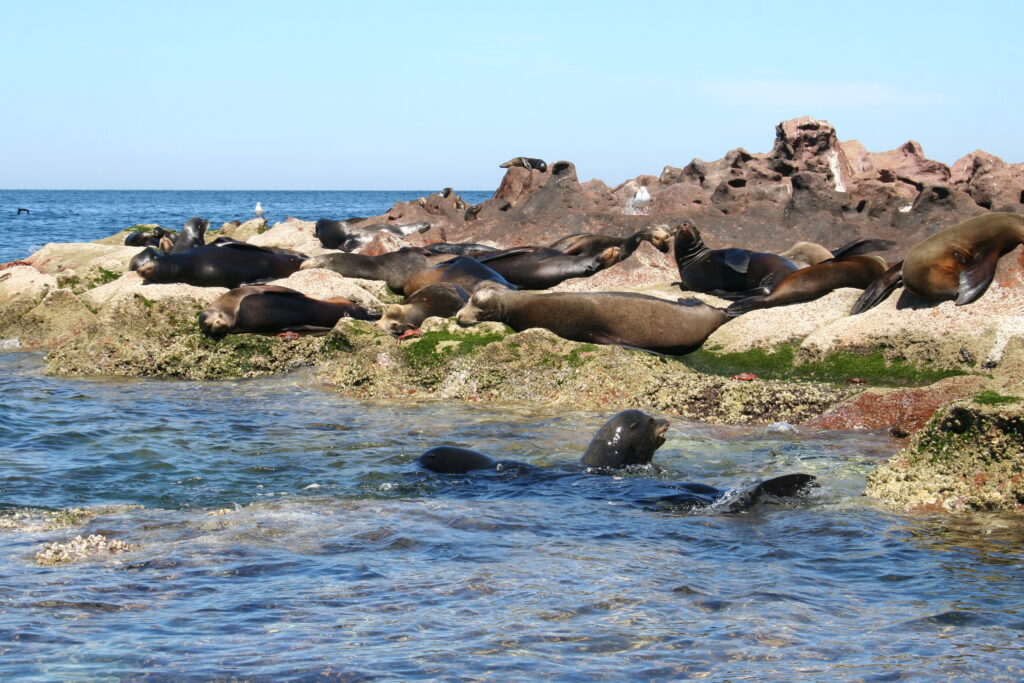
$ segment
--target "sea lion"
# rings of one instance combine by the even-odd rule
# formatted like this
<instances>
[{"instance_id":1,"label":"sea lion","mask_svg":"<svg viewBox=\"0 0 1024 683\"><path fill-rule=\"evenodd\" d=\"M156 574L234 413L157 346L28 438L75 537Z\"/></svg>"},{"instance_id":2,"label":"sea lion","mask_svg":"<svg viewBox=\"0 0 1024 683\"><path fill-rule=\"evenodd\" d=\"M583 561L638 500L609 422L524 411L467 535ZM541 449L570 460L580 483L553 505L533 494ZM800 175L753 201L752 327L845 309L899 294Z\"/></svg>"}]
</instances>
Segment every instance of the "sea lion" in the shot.
<instances>
[{"instance_id":1,"label":"sea lion","mask_svg":"<svg viewBox=\"0 0 1024 683\"><path fill-rule=\"evenodd\" d=\"M424 248L428 251L435 254L464 255L474 253L480 253L500 250L496 247L492 247L487 245L474 243L452 243L440 242L427 245Z\"/></svg>"},{"instance_id":2,"label":"sea lion","mask_svg":"<svg viewBox=\"0 0 1024 683\"><path fill-rule=\"evenodd\" d=\"M398 251L385 253L377 256L369 256L361 254L341 253L326 254L310 258L302 264L302 269L322 268L336 272L346 277L376 280L383 280L391 290L397 293L412 293L405 291L406 282L411 275L430 266L429 252L417 247L404 247Z\"/></svg>"},{"instance_id":3,"label":"sea lion","mask_svg":"<svg viewBox=\"0 0 1024 683\"><path fill-rule=\"evenodd\" d=\"M341 221L322 218L316 222L315 233L324 248L339 249L349 252L370 241L381 231L389 231L401 237L405 237L417 232L423 233L430 229L431 224L425 221L421 221L400 225L391 225L381 223L358 227L354 225L365 218L352 218Z\"/></svg>"},{"instance_id":4,"label":"sea lion","mask_svg":"<svg viewBox=\"0 0 1024 683\"><path fill-rule=\"evenodd\" d=\"M159 247L165 236L173 238L174 234L173 231L168 231L160 226L156 226L150 231L139 230L128 234L125 238L124 243L125 246L141 247Z\"/></svg>"},{"instance_id":5,"label":"sea lion","mask_svg":"<svg viewBox=\"0 0 1024 683\"><path fill-rule=\"evenodd\" d=\"M140 264L136 271L145 279L157 283L181 282L195 286L216 286L235 288L247 282L286 277L298 270L305 256L283 250L273 250L246 243L230 241L196 247L185 252L160 255Z\"/></svg>"},{"instance_id":6,"label":"sea lion","mask_svg":"<svg viewBox=\"0 0 1024 683\"><path fill-rule=\"evenodd\" d=\"M893 266L867 287L852 309L851 314L857 314L873 307L883 300L902 283L909 291L922 298L937 301L954 299L957 306L969 304L981 297L991 284L999 258L1024 242L1024 215L998 212L978 216L941 231L927 238L912 248L903 261Z\"/></svg>"},{"instance_id":7,"label":"sea lion","mask_svg":"<svg viewBox=\"0 0 1024 683\"><path fill-rule=\"evenodd\" d=\"M625 410L613 416L601 427L592 439L581 459L584 466L617 469L632 465L641 465L650 463L656 450L665 443L665 434L669 425L667 420L655 418L639 410Z\"/></svg>"},{"instance_id":8,"label":"sea lion","mask_svg":"<svg viewBox=\"0 0 1024 683\"><path fill-rule=\"evenodd\" d=\"M143 264L153 260L162 256L162 252L155 248L147 246L139 252L131 259L128 267L129 271L137 271Z\"/></svg>"},{"instance_id":9,"label":"sea lion","mask_svg":"<svg viewBox=\"0 0 1024 683\"><path fill-rule=\"evenodd\" d=\"M619 238L591 233L577 233L563 237L551 244L549 248L558 250L567 255L594 255L604 249L615 246L619 248L618 262L623 261L630 256L643 241L648 241L662 253L667 253L672 244L672 232L667 226L659 225L641 230L626 238Z\"/></svg>"},{"instance_id":10,"label":"sea lion","mask_svg":"<svg viewBox=\"0 0 1024 683\"><path fill-rule=\"evenodd\" d=\"M458 286L470 294L485 286L496 286L516 290L516 286L509 282L499 273L474 258L461 256L423 269L411 275L405 285L405 295L410 296L426 286L436 283L448 283Z\"/></svg>"},{"instance_id":11,"label":"sea lion","mask_svg":"<svg viewBox=\"0 0 1024 683\"><path fill-rule=\"evenodd\" d=\"M17 215L21 215L22 213L26 214L30 214L30 210L28 208L22 207L18 207L17 210Z\"/></svg>"},{"instance_id":12,"label":"sea lion","mask_svg":"<svg viewBox=\"0 0 1024 683\"><path fill-rule=\"evenodd\" d=\"M587 277L618 262L620 250L618 246L611 246L592 254L567 255L555 249L544 247L520 247L472 255L479 261L502 275L505 279L518 287L528 289L548 289L570 278Z\"/></svg>"},{"instance_id":13,"label":"sea lion","mask_svg":"<svg viewBox=\"0 0 1024 683\"><path fill-rule=\"evenodd\" d=\"M409 330L418 328L426 318L433 316L449 318L459 311L469 298L469 294L462 288L452 284L439 282L418 289L401 304L389 305L376 325L381 330L397 336Z\"/></svg>"},{"instance_id":14,"label":"sea lion","mask_svg":"<svg viewBox=\"0 0 1024 683\"><path fill-rule=\"evenodd\" d=\"M830 259L834 257L832 253L825 247L819 244L805 241L797 241L789 249L778 254L798 264L814 265Z\"/></svg>"},{"instance_id":15,"label":"sea lion","mask_svg":"<svg viewBox=\"0 0 1024 683\"><path fill-rule=\"evenodd\" d=\"M182 230L177 236L168 252L170 254L179 254L194 248L205 245L205 233L209 226L209 221L198 217L194 217L189 219L185 222Z\"/></svg>"},{"instance_id":16,"label":"sea lion","mask_svg":"<svg viewBox=\"0 0 1024 683\"><path fill-rule=\"evenodd\" d=\"M329 332L342 317L350 317L361 320L375 320L379 315L342 297L325 300L314 299L294 290L280 286L260 285L235 288L215 299L199 316L199 327L204 334L218 340L230 333L252 333L275 334L286 331Z\"/></svg>"},{"instance_id":17,"label":"sea lion","mask_svg":"<svg viewBox=\"0 0 1024 683\"><path fill-rule=\"evenodd\" d=\"M833 252L834 258L797 270L783 278L768 294L758 295L738 300L728 307L727 312L731 318L755 309L768 308L793 303L814 300L841 287L864 289L890 268L885 260L878 256L862 253L871 250L891 248L895 243L885 240L857 240Z\"/></svg>"},{"instance_id":18,"label":"sea lion","mask_svg":"<svg viewBox=\"0 0 1024 683\"><path fill-rule=\"evenodd\" d=\"M684 219L677 229L674 244L675 258L680 274L681 286L692 291L704 292L728 299L736 299L768 292L779 281L798 268L793 262L779 255L736 248L711 250L705 246L697 229L691 221Z\"/></svg>"},{"instance_id":19,"label":"sea lion","mask_svg":"<svg viewBox=\"0 0 1024 683\"><path fill-rule=\"evenodd\" d=\"M521 468L530 468L530 466L516 461L498 461L486 455L470 449L446 445L432 448L421 454L415 461L423 468L437 473L450 474L464 474L468 472L477 470L504 469L512 467Z\"/></svg>"},{"instance_id":20,"label":"sea lion","mask_svg":"<svg viewBox=\"0 0 1024 683\"><path fill-rule=\"evenodd\" d=\"M521 167L531 170L537 170L544 173L547 169L547 164L544 160L536 158L516 157L506 162L499 165L500 168Z\"/></svg>"},{"instance_id":21,"label":"sea lion","mask_svg":"<svg viewBox=\"0 0 1024 683\"><path fill-rule=\"evenodd\" d=\"M496 321L506 323L518 332L533 327L542 327L561 337L574 341L629 346L672 355L686 354L699 348L710 334L728 320L725 311L692 299L673 302L646 295L625 293L558 293L536 294L493 288L483 288L474 293L470 300L456 315L457 322L468 325L483 321Z\"/></svg>"}]
</instances>

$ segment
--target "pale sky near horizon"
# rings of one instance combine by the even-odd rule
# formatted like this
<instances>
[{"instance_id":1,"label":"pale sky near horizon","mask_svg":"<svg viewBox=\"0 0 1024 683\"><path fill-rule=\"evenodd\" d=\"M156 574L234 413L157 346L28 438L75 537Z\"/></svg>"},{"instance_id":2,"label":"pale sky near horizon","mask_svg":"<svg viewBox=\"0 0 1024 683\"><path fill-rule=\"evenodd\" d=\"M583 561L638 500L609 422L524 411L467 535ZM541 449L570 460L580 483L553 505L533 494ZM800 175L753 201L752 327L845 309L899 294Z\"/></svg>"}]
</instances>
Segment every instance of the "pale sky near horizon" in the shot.
<instances>
[{"instance_id":1,"label":"pale sky near horizon","mask_svg":"<svg viewBox=\"0 0 1024 683\"><path fill-rule=\"evenodd\" d=\"M692 158L717 159L738 146L757 153L770 151L777 122L806 114L832 122L841 140L858 139L872 152L891 150L911 138L921 143L927 156L948 164L979 147L1012 163L1024 162L1020 84L1022 2L867 2L837 5L807 2L515 2L217 2L151 2L0 0L0 65L5 101L0 111L0 189L329 189L494 190L504 172L497 165L516 155L575 161L580 179L599 178L613 186L631 177L689 163Z\"/></svg>"}]
</instances>

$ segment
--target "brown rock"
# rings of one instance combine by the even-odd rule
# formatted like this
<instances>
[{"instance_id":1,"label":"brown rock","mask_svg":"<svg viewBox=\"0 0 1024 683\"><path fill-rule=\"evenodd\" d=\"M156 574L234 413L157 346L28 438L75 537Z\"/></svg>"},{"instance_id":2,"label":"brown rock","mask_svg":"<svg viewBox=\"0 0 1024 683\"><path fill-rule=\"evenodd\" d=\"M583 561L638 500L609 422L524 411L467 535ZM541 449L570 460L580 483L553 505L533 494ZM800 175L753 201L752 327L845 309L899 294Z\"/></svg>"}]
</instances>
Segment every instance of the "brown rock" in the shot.
<instances>
[{"instance_id":1,"label":"brown rock","mask_svg":"<svg viewBox=\"0 0 1024 683\"><path fill-rule=\"evenodd\" d=\"M968 193L980 206L991 210L1024 212L1024 164L1008 164L998 157L977 149L954 163L951 173L951 179L955 187Z\"/></svg>"}]
</instances>

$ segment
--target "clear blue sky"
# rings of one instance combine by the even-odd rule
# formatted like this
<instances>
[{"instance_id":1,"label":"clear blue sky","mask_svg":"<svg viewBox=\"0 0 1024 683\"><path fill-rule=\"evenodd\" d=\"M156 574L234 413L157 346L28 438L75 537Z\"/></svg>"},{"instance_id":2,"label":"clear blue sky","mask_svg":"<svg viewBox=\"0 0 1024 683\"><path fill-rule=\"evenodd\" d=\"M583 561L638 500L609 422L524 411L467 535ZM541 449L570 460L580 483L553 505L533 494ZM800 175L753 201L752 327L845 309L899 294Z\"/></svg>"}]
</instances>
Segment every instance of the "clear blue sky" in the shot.
<instances>
[{"instance_id":1,"label":"clear blue sky","mask_svg":"<svg viewBox=\"0 0 1024 683\"><path fill-rule=\"evenodd\" d=\"M885 151L915 138L929 157L948 163L980 147L1013 163L1024 161L1022 89L1024 2L747 2L426 2L314 2L151 2L0 0L0 188L219 189L495 189L503 172L497 165L516 155L575 161L581 179L600 178L611 184L696 158L717 159L734 147L768 152L777 122L806 114L831 121L842 139L858 139L872 151Z\"/></svg>"}]
</instances>

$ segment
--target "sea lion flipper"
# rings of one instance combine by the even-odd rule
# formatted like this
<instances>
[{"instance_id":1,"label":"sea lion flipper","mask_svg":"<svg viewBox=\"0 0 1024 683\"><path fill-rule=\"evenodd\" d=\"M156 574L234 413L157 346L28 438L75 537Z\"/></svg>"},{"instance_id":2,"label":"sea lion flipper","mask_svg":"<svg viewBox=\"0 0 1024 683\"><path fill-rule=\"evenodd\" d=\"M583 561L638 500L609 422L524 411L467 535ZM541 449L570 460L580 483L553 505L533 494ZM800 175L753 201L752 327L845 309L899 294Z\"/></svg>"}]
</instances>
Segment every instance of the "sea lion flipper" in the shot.
<instances>
[{"instance_id":1,"label":"sea lion flipper","mask_svg":"<svg viewBox=\"0 0 1024 683\"><path fill-rule=\"evenodd\" d=\"M1000 255L998 250L979 244L972 259L968 262L960 273L959 280L958 294L954 304L958 306L969 304L981 297L992 282Z\"/></svg>"},{"instance_id":2,"label":"sea lion flipper","mask_svg":"<svg viewBox=\"0 0 1024 683\"><path fill-rule=\"evenodd\" d=\"M851 309L851 315L856 315L873 307L889 296L902 282L902 271L903 261L900 261L879 277L868 286Z\"/></svg>"},{"instance_id":3,"label":"sea lion flipper","mask_svg":"<svg viewBox=\"0 0 1024 683\"><path fill-rule=\"evenodd\" d=\"M765 295L748 297L734 302L726 309L726 315L730 318L737 317L747 312L761 308L766 298Z\"/></svg>"},{"instance_id":4,"label":"sea lion flipper","mask_svg":"<svg viewBox=\"0 0 1024 683\"><path fill-rule=\"evenodd\" d=\"M858 239L843 246L831 252L834 260L846 256L860 255L877 251L885 251L895 246L895 242L889 240L879 239Z\"/></svg>"},{"instance_id":5,"label":"sea lion flipper","mask_svg":"<svg viewBox=\"0 0 1024 683\"><path fill-rule=\"evenodd\" d=\"M743 274L747 273L750 263L750 252L743 249L727 249L723 255L723 259L726 265L738 272Z\"/></svg>"}]
</instances>

